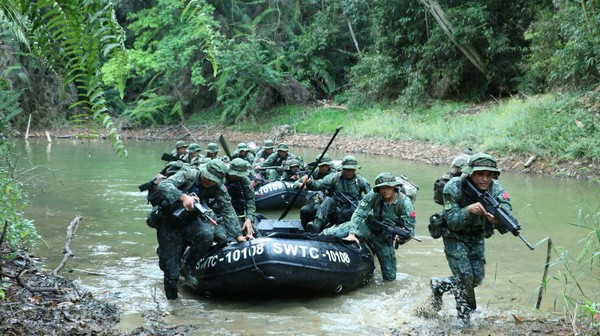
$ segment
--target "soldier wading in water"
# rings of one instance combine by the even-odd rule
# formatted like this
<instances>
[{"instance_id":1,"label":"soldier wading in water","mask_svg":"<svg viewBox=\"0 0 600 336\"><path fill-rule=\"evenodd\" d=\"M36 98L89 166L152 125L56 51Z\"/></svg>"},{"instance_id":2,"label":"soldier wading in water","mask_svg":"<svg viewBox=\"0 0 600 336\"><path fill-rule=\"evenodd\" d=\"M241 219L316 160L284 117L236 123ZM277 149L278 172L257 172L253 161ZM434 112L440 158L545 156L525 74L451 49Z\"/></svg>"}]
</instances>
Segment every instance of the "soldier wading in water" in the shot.
<instances>
[{"instance_id":1,"label":"soldier wading in water","mask_svg":"<svg viewBox=\"0 0 600 336\"><path fill-rule=\"evenodd\" d=\"M213 243L213 241L221 242L233 237L238 242L246 240L241 231L237 216L231 202L230 197L223 185L227 168L221 160L212 160L196 169L185 167L159 184L159 190L165 199L160 218L156 223L158 245L159 265L164 274L164 288L167 299L172 300L178 298L178 282L182 265L182 258L187 246L189 249L184 267L192 269ZM214 199L215 204L223 218L225 225L213 223L215 217L213 211L206 217L199 216L195 211L194 203L205 203L210 199ZM182 206L185 210L179 218L172 214Z\"/></svg>"},{"instance_id":2,"label":"soldier wading in water","mask_svg":"<svg viewBox=\"0 0 600 336\"><path fill-rule=\"evenodd\" d=\"M359 243L359 238L369 243L378 259L384 280L389 281L396 279L396 261L395 250L389 239L389 234L371 222L370 216L379 221L389 220L396 226L402 227L410 231L410 237L414 236L414 229L416 222L415 213L410 199L400 191L400 184L392 173L381 173L376 178L374 188L362 198L350 221L346 223L325 229L321 234L334 236ZM392 239L403 245L406 241L396 237Z\"/></svg>"},{"instance_id":3,"label":"soldier wading in water","mask_svg":"<svg viewBox=\"0 0 600 336\"><path fill-rule=\"evenodd\" d=\"M497 224L501 225L500 221L486 211L482 204L473 196L466 193L464 184L470 182L481 191L488 191L508 213L512 210L509 195L497 180L500 173L496 166L496 160L488 154L479 153L471 156L468 163L462 170L463 176L452 178L445 186L443 190L444 209L442 215L445 221L441 233L444 244L444 251L453 276L445 278L432 278L430 282L433 296L432 307L435 312L439 311L442 306L442 297L445 292L450 291L454 294L459 318L467 324L471 314L477 307L475 293L475 287L482 283L484 276L485 257L484 252L484 238L488 238L493 234L493 230L500 228Z\"/></svg>"}]
</instances>

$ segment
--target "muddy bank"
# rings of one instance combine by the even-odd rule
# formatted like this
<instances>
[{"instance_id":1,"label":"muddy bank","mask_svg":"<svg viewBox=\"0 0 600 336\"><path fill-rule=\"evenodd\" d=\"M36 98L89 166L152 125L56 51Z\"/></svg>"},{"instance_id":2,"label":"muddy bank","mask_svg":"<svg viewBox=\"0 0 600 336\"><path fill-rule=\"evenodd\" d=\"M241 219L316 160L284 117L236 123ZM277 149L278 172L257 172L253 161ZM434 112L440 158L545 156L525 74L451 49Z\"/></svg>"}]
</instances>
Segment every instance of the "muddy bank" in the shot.
<instances>
[{"instance_id":1,"label":"muddy bank","mask_svg":"<svg viewBox=\"0 0 600 336\"><path fill-rule=\"evenodd\" d=\"M296 133L285 126L274 128L267 132L246 133L214 127L200 126L193 129L188 129L180 125L160 128L120 131L124 139L143 140L150 141L165 140L208 141L217 142L218 137L223 134L231 146L239 142L254 142L260 146L265 139L271 139L276 142L285 142L293 148L298 147L305 147L324 148L330 139L333 133L326 135L312 135ZM343 135L343 129L331 145L331 149L336 149L341 151L390 156L400 159L447 167L456 155L462 152L462 148L415 141L397 141L378 137L370 138L354 138ZM501 155L491 152L497 158L499 167L504 171L527 174L537 174L549 176L592 180L600 182L600 165L595 165L592 161L580 160L566 161L553 158L540 156L533 153L526 155L511 154Z\"/></svg>"},{"instance_id":2,"label":"muddy bank","mask_svg":"<svg viewBox=\"0 0 600 336\"><path fill-rule=\"evenodd\" d=\"M285 125L271 129L269 132L243 132L204 125L189 129L181 125L142 129L128 129L119 131L123 140L152 141L184 140L188 142L201 141L218 142L219 135L223 134L232 148L239 142L254 142L259 147L265 139L270 139L276 142L286 142L291 148L298 147L324 148L330 139L333 133L326 135L317 135L296 133ZM465 149L456 147L417 141L398 141L379 137L365 138L356 138L345 136L342 131L329 148L345 152L349 152L389 156L401 159L448 167L453 158ZM489 152L497 158L499 167L503 171L526 174L535 174L565 178L585 179L600 182L600 165L588 160L558 160L552 157L546 157L531 153L526 155L516 154L500 155L493 152ZM50 137L59 138L69 138L77 136L82 130L54 130L49 133ZM30 131L30 138L47 138L45 130ZM106 138L106 134L101 134L101 138Z\"/></svg>"},{"instance_id":3,"label":"muddy bank","mask_svg":"<svg viewBox=\"0 0 600 336\"><path fill-rule=\"evenodd\" d=\"M2 259L2 279L6 288L6 300L0 300L0 334L9 336L32 335L70 335L74 336L95 335L111 336L200 335L209 333L192 323L185 325L168 325L165 321L170 312L155 310L143 312L145 324L129 332L120 331L117 327L121 313L116 305L96 299L92 295L76 282L68 279L68 275L55 277L39 270L37 266L38 260L23 252L19 252L13 260ZM457 335L461 334L476 335L571 335L575 334L592 335L594 330L576 327L564 318L532 313L527 316L515 316L508 318L501 316L488 316L475 318L469 326L458 326L455 317L438 317L427 311L427 307L417 309L414 314L431 319L431 324L426 330L407 325L389 326L385 335ZM8 250L4 249L3 258L7 255ZM64 269L68 274L68 266Z\"/></svg>"}]
</instances>

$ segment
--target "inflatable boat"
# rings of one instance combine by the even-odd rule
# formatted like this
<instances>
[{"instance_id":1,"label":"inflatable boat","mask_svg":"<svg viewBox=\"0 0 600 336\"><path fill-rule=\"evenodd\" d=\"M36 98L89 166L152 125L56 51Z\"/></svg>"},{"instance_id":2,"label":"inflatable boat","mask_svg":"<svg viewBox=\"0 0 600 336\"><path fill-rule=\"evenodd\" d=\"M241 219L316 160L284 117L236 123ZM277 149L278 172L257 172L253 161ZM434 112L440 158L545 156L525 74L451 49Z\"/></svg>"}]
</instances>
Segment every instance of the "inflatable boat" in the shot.
<instances>
[{"instance_id":1,"label":"inflatable boat","mask_svg":"<svg viewBox=\"0 0 600 336\"><path fill-rule=\"evenodd\" d=\"M185 284L201 295L208 297L229 296L242 293L260 295L323 293L337 294L347 292L367 284L373 276L374 268L373 254L366 247L337 238L304 233L299 220L288 220L278 221L262 219L257 227L263 236L246 242L225 244L215 247L191 269L181 270Z\"/></svg>"},{"instance_id":2,"label":"inflatable boat","mask_svg":"<svg viewBox=\"0 0 600 336\"><path fill-rule=\"evenodd\" d=\"M264 210L281 209L286 208L289 202L294 196L298 189L293 188L293 182L283 181L273 181L256 188L255 191L255 201L257 210ZM304 205L309 198L316 193L309 191L301 191L294 203L293 207L300 207Z\"/></svg>"}]
</instances>

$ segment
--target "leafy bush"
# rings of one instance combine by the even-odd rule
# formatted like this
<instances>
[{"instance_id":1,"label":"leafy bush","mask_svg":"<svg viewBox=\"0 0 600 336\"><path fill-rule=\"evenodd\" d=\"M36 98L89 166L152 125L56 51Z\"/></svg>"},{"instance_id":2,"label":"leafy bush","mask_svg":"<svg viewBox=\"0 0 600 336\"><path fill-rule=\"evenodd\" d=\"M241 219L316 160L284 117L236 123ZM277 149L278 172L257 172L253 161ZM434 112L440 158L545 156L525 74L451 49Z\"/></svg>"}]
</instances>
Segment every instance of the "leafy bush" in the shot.
<instances>
[{"instance_id":1,"label":"leafy bush","mask_svg":"<svg viewBox=\"0 0 600 336\"><path fill-rule=\"evenodd\" d=\"M524 62L525 74L524 82L521 89L537 92L546 91L547 87L566 86L583 88L597 84L600 76L600 12L597 2L592 0L584 0L580 1L553 1L553 6L540 12L535 21L524 35L531 44L530 51Z\"/></svg>"},{"instance_id":2,"label":"leafy bush","mask_svg":"<svg viewBox=\"0 0 600 336\"><path fill-rule=\"evenodd\" d=\"M40 238L34 226L33 222L23 217L23 210L28 203L27 196L20 183L12 178L8 167L4 160L0 166L0 204L3 204L0 208L0 230L7 224L7 233L5 240L13 250L20 248L29 248L34 247L36 243ZM5 143L0 145L0 154L5 160L9 158L7 144Z\"/></svg>"}]
</instances>

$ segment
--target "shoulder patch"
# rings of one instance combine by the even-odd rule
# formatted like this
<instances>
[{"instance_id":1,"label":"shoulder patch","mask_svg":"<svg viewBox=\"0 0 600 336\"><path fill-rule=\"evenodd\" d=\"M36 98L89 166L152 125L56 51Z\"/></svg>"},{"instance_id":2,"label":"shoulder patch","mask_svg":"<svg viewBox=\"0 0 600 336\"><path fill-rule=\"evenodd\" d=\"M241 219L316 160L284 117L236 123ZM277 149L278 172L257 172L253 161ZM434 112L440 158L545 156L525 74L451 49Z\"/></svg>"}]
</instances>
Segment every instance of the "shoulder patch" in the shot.
<instances>
[{"instance_id":1,"label":"shoulder patch","mask_svg":"<svg viewBox=\"0 0 600 336\"><path fill-rule=\"evenodd\" d=\"M510 198L509 194L507 193L509 192L504 192L502 195L502 199L506 200Z\"/></svg>"}]
</instances>

